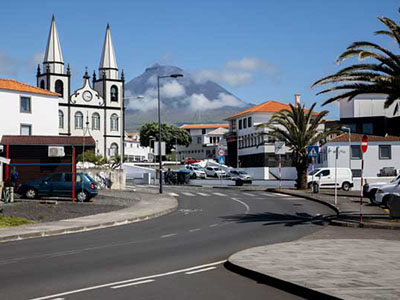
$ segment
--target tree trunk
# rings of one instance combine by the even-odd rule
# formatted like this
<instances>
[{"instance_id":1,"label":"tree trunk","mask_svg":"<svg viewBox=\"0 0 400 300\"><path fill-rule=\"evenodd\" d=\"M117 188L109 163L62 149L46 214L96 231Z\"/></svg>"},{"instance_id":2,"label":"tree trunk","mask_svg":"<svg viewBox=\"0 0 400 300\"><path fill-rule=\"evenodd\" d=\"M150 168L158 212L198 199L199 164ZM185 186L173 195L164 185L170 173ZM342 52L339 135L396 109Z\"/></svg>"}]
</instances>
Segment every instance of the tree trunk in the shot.
<instances>
[{"instance_id":1,"label":"tree trunk","mask_svg":"<svg viewBox=\"0 0 400 300\"><path fill-rule=\"evenodd\" d=\"M300 165L296 167L297 173L297 181L296 179L297 185L297 189L304 190L302 189L307 189L307 169L308 169L307 165L300 164Z\"/></svg>"}]
</instances>

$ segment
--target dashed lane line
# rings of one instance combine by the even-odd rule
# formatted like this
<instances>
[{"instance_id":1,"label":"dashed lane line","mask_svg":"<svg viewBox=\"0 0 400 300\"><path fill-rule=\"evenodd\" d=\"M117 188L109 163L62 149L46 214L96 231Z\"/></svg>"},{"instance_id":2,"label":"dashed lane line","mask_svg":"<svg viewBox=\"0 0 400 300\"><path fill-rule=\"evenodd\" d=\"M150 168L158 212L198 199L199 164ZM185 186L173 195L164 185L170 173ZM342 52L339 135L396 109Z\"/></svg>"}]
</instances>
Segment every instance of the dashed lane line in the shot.
<instances>
[{"instance_id":1,"label":"dashed lane line","mask_svg":"<svg viewBox=\"0 0 400 300\"><path fill-rule=\"evenodd\" d=\"M242 194L248 196L253 197L257 196L256 195L248 193L244 193L244 191Z\"/></svg>"},{"instance_id":2,"label":"dashed lane line","mask_svg":"<svg viewBox=\"0 0 400 300\"><path fill-rule=\"evenodd\" d=\"M219 225L220 224L213 224L209 225L209 227L215 227Z\"/></svg>"},{"instance_id":3,"label":"dashed lane line","mask_svg":"<svg viewBox=\"0 0 400 300\"><path fill-rule=\"evenodd\" d=\"M170 234L162 235L161 238L166 238L171 237L177 235L176 233L172 233Z\"/></svg>"},{"instance_id":4,"label":"dashed lane line","mask_svg":"<svg viewBox=\"0 0 400 300\"><path fill-rule=\"evenodd\" d=\"M282 197L292 197L294 196L279 193L271 193L274 195Z\"/></svg>"},{"instance_id":5,"label":"dashed lane line","mask_svg":"<svg viewBox=\"0 0 400 300\"><path fill-rule=\"evenodd\" d=\"M185 274L189 275L193 274L207 271L212 270L217 268L215 267L209 267L207 268L198 270L186 272Z\"/></svg>"},{"instance_id":6,"label":"dashed lane line","mask_svg":"<svg viewBox=\"0 0 400 300\"><path fill-rule=\"evenodd\" d=\"M219 261L207 264L192 267L173 271L168 272L154 275L125 280L121 281L104 284L100 285L73 290L57 294L50 295L31 299L32 300L43 300L52 299L55 297L65 296L68 295L75 294L92 290L119 285L146 280L151 279L182 273L189 272L194 270L203 269L209 267L214 266L225 263L227 261L227 260Z\"/></svg>"},{"instance_id":7,"label":"dashed lane line","mask_svg":"<svg viewBox=\"0 0 400 300\"><path fill-rule=\"evenodd\" d=\"M188 196L196 196L194 194L187 192L182 192L183 195Z\"/></svg>"},{"instance_id":8,"label":"dashed lane line","mask_svg":"<svg viewBox=\"0 0 400 300\"><path fill-rule=\"evenodd\" d=\"M211 193L214 195L223 197L228 196L226 194L215 192L216 193Z\"/></svg>"},{"instance_id":9,"label":"dashed lane line","mask_svg":"<svg viewBox=\"0 0 400 300\"><path fill-rule=\"evenodd\" d=\"M198 192L197 194L201 196L207 197L211 195L204 193L202 193Z\"/></svg>"},{"instance_id":10,"label":"dashed lane line","mask_svg":"<svg viewBox=\"0 0 400 300\"><path fill-rule=\"evenodd\" d=\"M178 197L180 195L175 193L174 193L170 193L168 194L174 197Z\"/></svg>"},{"instance_id":11,"label":"dashed lane line","mask_svg":"<svg viewBox=\"0 0 400 300\"><path fill-rule=\"evenodd\" d=\"M115 286L112 286L111 289L116 289L132 286L148 283L156 281L152 279L148 279L148 280L139 281L131 283Z\"/></svg>"},{"instance_id":12,"label":"dashed lane line","mask_svg":"<svg viewBox=\"0 0 400 300\"><path fill-rule=\"evenodd\" d=\"M199 228L195 228L197 229L192 229L188 231L190 232L194 232L202 230Z\"/></svg>"}]
</instances>

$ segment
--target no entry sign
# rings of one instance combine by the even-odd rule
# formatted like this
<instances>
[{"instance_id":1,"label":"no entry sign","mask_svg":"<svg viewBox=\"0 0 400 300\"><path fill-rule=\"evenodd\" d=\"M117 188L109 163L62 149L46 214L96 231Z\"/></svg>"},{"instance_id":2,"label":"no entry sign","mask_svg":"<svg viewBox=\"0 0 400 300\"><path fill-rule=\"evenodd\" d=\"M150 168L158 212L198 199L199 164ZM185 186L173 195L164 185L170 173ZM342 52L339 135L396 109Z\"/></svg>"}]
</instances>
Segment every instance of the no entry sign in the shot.
<instances>
[{"instance_id":1,"label":"no entry sign","mask_svg":"<svg viewBox=\"0 0 400 300\"><path fill-rule=\"evenodd\" d=\"M369 136L365 135L362 137L361 144L361 149L364 154L367 150L368 146L368 137Z\"/></svg>"}]
</instances>

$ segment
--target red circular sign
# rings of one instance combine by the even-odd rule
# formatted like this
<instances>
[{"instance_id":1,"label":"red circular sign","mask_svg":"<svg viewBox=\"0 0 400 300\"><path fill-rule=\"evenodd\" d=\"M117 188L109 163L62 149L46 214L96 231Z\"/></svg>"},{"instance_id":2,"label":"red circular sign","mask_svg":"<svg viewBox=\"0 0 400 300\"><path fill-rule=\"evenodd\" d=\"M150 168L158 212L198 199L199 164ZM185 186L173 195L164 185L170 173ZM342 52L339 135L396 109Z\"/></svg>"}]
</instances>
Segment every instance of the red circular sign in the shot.
<instances>
[{"instance_id":1,"label":"red circular sign","mask_svg":"<svg viewBox=\"0 0 400 300\"><path fill-rule=\"evenodd\" d=\"M365 135L362 137L361 144L361 149L364 154L367 150L368 146L368 137L369 136Z\"/></svg>"}]
</instances>

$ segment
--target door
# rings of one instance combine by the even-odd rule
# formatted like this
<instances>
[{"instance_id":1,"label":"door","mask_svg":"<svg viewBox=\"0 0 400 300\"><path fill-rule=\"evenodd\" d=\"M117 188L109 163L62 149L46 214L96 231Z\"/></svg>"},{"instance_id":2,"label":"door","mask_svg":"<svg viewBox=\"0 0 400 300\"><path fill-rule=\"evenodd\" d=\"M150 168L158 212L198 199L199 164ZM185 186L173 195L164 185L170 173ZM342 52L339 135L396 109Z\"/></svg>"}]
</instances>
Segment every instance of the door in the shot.
<instances>
[{"instance_id":1,"label":"door","mask_svg":"<svg viewBox=\"0 0 400 300\"><path fill-rule=\"evenodd\" d=\"M49 175L42 178L42 181L38 184L37 189L38 187L38 194L41 196L49 196L51 193L51 184L50 180L52 176L53 175Z\"/></svg>"},{"instance_id":2,"label":"door","mask_svg":"<svg viewBox=\"0 0 400 300\"><path fill-rule=\"evenodd\" d=\"M323 170L318 174L320 178L320 180L319 178L321 188L322 187L330 187L330 186L334 187L334 177L331 173L330 170Z\"/></svg>"},{"instance_id":3,"label":"door","mask_svg":"<svg viewBox=\"0 0 400 300\"><path fill-rule=\"evenodd\" d=\"M49 183L51 187L51 190L49 196L57 197L62 196L62 186L64 178L63 177L63 173L56 173L49 178Z\"/></svg>"}]
</instances>

